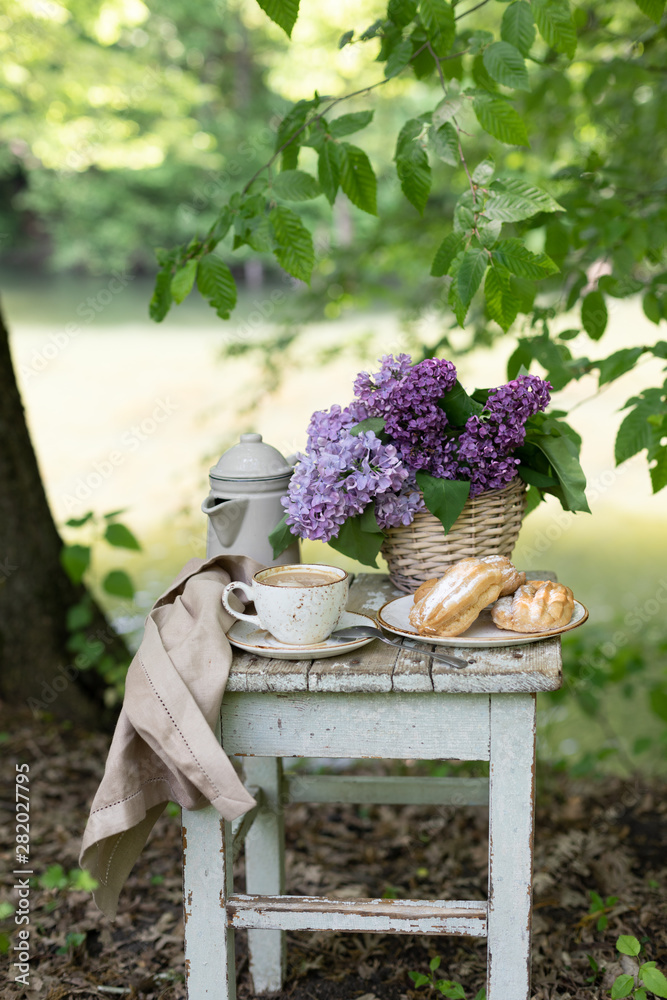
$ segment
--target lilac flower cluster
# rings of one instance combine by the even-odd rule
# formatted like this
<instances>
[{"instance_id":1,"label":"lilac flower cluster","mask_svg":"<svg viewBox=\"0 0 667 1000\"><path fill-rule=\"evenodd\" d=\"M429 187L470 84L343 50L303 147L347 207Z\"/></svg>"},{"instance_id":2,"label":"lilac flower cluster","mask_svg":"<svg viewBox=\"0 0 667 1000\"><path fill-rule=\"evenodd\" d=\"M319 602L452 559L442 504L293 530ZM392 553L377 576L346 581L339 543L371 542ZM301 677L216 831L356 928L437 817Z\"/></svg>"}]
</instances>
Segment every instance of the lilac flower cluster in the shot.
<instances>
[{"instance_id":1,"label":"lilac flower cluster","mask_svg":"<svg viewBox=\"0 0 667 1000\"><path fill-rule=\"evenodd\" d=\"M301 537L326 541L336 537L345 520L363 512L371 502L380 528L410 524L416 513L426 508L414 474L423 470L436 478L471 480L471 496L506 486L516 474L517 459L511 454L525 440L525 420L548 405L550 384L532 375L522 376L491 392L481 414L469 418L462 432L453 432L439 403L457 382L455 365L443 359L427 359L413 366L409 355L383 356L378 373L360 373L355 380L355 399L344 409L338 405L311 415L306 452L300 456L284 504L292 533ZM381 437L369 429L353 435L353 427L367 418L380 418L385 422Z\"/></svg>"}]
</instances>

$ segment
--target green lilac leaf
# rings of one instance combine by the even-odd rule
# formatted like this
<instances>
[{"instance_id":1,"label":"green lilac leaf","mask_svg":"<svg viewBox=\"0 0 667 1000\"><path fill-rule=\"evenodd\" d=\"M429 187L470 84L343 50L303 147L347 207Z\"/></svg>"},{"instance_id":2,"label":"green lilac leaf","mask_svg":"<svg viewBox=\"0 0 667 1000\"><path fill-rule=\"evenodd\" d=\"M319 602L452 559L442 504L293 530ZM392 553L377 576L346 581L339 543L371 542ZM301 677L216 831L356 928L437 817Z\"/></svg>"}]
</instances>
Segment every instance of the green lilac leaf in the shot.
<instances>
[{"instance_id":1,"label":"green lilac leaf","mask_svg":"<svg viewBox=\"0 0 667 1000\"><path fill-rule=\"evenodd\" d=\"M554 273L558 270L556 266L546 254L542 253L536 254L528 250L519 238L515 237L499 241L492 251L494 261L502 265L513 274L525 278L541 278Z\"/></svg>"},{"instance_id":2,"label":"green lilac leaf","mask_svg":"<svg viewBox=\"0 0 667 1000\"><path fill-rule=\"evenodd\" d=\"M330 540L328 544L337 551L368 566L377 568L376 560L381 548L384 537L382 533L366 530L362 521L365 511L360 515L349 518L341 526L337 537Z\"/></svg>"},{"instance_id":3,"label":"green lilac leaf","mask_svg":"<svg viewBox=\"0 0 667 1000\"><path fill-rule=\"evenodd\" d=\"M120 547L132 550L141 550L140 544L134 535L125 525L118 523L111 523L106 526L104 537L111 546Z\"/></svg>"},{"instance_id":4,"label":"green lilac leaf","mask_svg":"<svg viewBox=\"0 0 667 1000\"><path fill-rule=\"evenodd\" d=\"M565 510L590 512L585 493L586 480L579 461L578 448L572 440L565 436L557 436L529 431L526 437L526 443L535 445L546 456L561 486L563 495L562 502Z\"/></svg>"},{"instance_id":5,"label":"green lilac leaf","mask_svg":"<svg viewBox=\"0 0 667 1000\"><path fill-rule=\"evenodd\" d=\"M423 215L430 191L431 185L431 170L427 155L419 139L423 129L423 124L417 119L410 119L405 123L398 136L394 159L402 191L413 206Z\"/></svg>"},{"instance_id":6,"label":"green lilac leaf","mask_svg":"<svg viewBox=\"0 0 667 1000\"><path fill-rule=\"evenodd\" d=\"M438 401L437 405L446 414L449 424L453 427L463 427L470 416L479 415L483 409L483 404L479 402L469 395L459 381L457 380L452 388Z\"/></svg>"},{"instance_id":7,"label":"green lilac leaf","mask_svg":"<svg viewBox=\"0 0 667 1000\"><path fill-rule=\"evenodd\" d=\"M296 541L297 536L292 533L287 522L287 514L285 514L275 528L269 533L268 538L273 550L273 558L276 559L292 544Z\"/></svg>"},{"instance_id":8,"label":"green lilac leaf","mask_svg":"<svg viewBox=\"0 0 667 1000\"><path fill-rule=\"evenodd\" d=\"M448 273L451 264L454 259L461 250L465 241L465 234L458 232L454 232L449 234L443 241L437 251L432 264L430 274L435 277L443 276Z\"/></svg>"},{"instance_id":9,"label":"green lilac leaf","mask_svg":"<svg viewBox=\"0 0 667 1000\"><path fill-rule=\"evenodd\" d=\"M352 203L369 214L377 215L377 203L376 199L377 181L369 160L365 152L359 148L348 143L339 143L340 182L341 187Z\"/></svg>"},{"instance_id":10,"label":"green lilac leaf","mask_svg":"<svg viewBox=\"0 0 667 1000\"><path fill-rule=\"evenodd\" d=\"M535 39L536 31L530 4L523 0L515 0L504 11L501 23L501 38L515 46L523 56L528 56Z\"/></svg>"},{"instance_id":11,"label":"green lilac leaf","mask_svg":"<svg viewBox=\"0 0 667 1000\"><path fill-rule=\"evenodd\" d=\"M132 599L135 593L134 586L130 578L126 572L122 570L111 570L104 578L102 582L102 588L108 593L114 596Z\"/></svg>"},{"instance_id":12,"label":"green lilac leaf","mask_svg":"<svg viewBox=\"0 0 667 1000\"><path fill-rule=\"evenodd\" d=\"M471 485L469 481L461 481L438 479L424 472L416 472L417 482L423 494L425 504L430 512L441 521L446 535L459 516L469 495Z\"/></svg>"},{"instance_id":13,"label":"green lilac leaf","mask_svg":"<svg viewBox=\"0 0 667 1000\"><path fill-rule=\"evenodd\" d=\"M372 121L374 114L374 110L369 110L342 115L327 122L330 134L335 138L341 138L345 136L356 132L368 126Z\"/></svg>"},{"instance_id":14,"label":"green lilac leaf","mask_svg":"<svg viewBox=\"0 0 667 1000\"><path fill-rule=\"evenodd\" d=\"M310 200L319 196L322 192L317 180L311 175L301 170L293 169L283 171L276 176L273 185L273 192L278 197L290 201L301 201Z\"/></svg>"},{"instance_id":15,"label":"green lilac leaf","mask_svg":"<svg viewBox=\"0 0 667 1000\"><path fill-rule=\"evenodd\" d=\"M583 326L590 338L596 341L600 339L604 333L607 325L608 315L606 304L603 294L600 291L596 290L587 294L582 302L581 309L581 318Z\"/></svg>"},{"instance_id":16,"label":"green lilac leaf","mask_svg":"<svg viewBox=\"0 0 667 1000\"><path fill-rule=\"evenodd\" d=\"M501 142L512 145L529 145L525 124L510 103L500 96L490 95L477 95L473 101L473 109L479 123L485 131Z\"/></svg>"},{"instance_id":17,"label":"green lilac leaf","mask_svg":"<svg viewBox=\"0 0 667 1000\"><path fill-rule=\"evenodd\" d=\"M260 7L268 16L271 20L284 30L288 37L290 37L299 12L299 0L257 0Z\"/></svg>"},{"instance_id":18,"label":"green lilac leaf","mask_svg":"<svg viewBox=\"0 0 667 1000\"><path fill-rule=\"evenodd\" d=\"M171 280L170 290L174 301L179 304L187 297L192 289L197 271L197 260L191 259L183 267L178 270Z\"/></svg>"},{"instance_id":19,"label":"green lilac leaf","mask_svg":"<svg viewBox=\"0 0 667 1000\"><path fill-rule=\"evenodd\" d=\"M547 44L557 51L565 54L571 59L575 54L577 43L577 36L568 0L532 0L531 6L534 19L540 33Z\"/></svg>"},{"instance_id":20,"label":"green lilac leaf","mask_svg":"<svg viewBox=\"0 0 667 1000\"><path fill-rule=\"evenodd\" d=\"M378 417L371 417L366 418L350 428L350 434L355 436L368 431L373 431L377 436L381 433L385 426L385 422L384 418Z\"/></svg>"},{"instance_id":21,"label":"green lilac leaf","mask_svg":"<svg viewBox=\"0 0 667 1000\"><path fill-rule=\"evenodd\" d=\"M226 320L236 304L237 296L235 281L228 266L216 254L208 254L200 260L197 273L197 286L202 295L216 311L219 317Z\"/></svg>"},{"instance_id":22,"label":"green lilac leaf","mask_svg":"<svg viewBox=\"0 0 667 1000\"><path fill-rule=\"evenodd\" d=\"M483 61L489 75L497 82L507 87L524 90L530 90L530 86L526 67L523 57L518 49L508 41L497 41L488 46L483 53Z\"/></svg>"},{"instance_id":23,"label":"green lilac leaf","mask_svg":"<svg viewBox=\"0 0 667 1000\"><path fill-rule=\"evenodd\" d=\"M436 55L443 56L448 54L454 41L456 29L453 8L444 0L420 0L419 7L419 14L430 43Z\"/></svg>"},{"instance_id":24,"label":"green lilac leaf","mask_svg":"<svg viewBox=\"0 0 667 1000\"><path fill-rule=\"evenodd\" d=\"M479 286L489 261L489 254L482 248L471 248L465 251L458 272L457 280L459 297L464 304L468 306Z\"/></svg>"},{"instance_id":25,"label":"green lilac leaf","mask_svg":"<svg viewBox=\"0 0 667 1000\"><path fill-rule=\"evenodd\" d=\"M314 251L312 237L298 216L289 209L279 206L271 210L269 218L274 244L273 252L279 264L290 274L294 277L309 283L314 261Z\"/></svg>"}]
</instances>

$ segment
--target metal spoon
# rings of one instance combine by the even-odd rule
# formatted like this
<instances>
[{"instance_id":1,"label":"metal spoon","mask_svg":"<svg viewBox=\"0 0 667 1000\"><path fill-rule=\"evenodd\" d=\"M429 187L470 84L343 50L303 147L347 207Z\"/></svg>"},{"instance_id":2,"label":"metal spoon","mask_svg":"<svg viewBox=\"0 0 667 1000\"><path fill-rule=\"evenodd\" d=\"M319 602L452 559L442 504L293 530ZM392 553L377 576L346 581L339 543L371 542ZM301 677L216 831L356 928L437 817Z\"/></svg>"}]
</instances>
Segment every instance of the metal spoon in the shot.
<instances>
[{"instance_id":1,"label":"metal spoon","mask_svg":"<svg viewBox=\"0 0 667 1000\"><path fill-rule=\"evenodd\" d=\"M463 668L468 666L467 662L459 658L446 654L437 653L422 649L416 646L407 646L398 640L389 638L378 628L367 626L352 626L335 630L330 637L339 639L376 638L390 645L404 649L416 651L457 668Z\"/></svg>"}]
</instances>

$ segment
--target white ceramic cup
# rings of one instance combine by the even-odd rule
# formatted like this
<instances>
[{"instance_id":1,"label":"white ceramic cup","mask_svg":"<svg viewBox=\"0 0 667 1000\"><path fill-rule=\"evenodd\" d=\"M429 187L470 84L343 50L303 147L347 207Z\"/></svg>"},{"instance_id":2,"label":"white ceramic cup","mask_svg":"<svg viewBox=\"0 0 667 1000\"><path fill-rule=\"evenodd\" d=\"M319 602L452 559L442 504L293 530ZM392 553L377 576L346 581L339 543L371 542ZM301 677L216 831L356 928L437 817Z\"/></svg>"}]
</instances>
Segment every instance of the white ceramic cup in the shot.
<instances>
[{"instance_id":1,"label":"white ceramic cup","mask_svg":"<svg viewBox=\"0 0 667 1000\"><path fill-rule=\"evenodd\" d=\"M341 568L319 564L293 564L266 568L254 574L251 584L238 581L231 582L222 591L222 604L234 618L250 622L269 632L280 642L297 646L319 643L326 639L335 628L346 606L349 586L349 575ZM257 615L241 613L229 605L230 592L239 589L255 604Z\"/></svg>"}]
</instances>

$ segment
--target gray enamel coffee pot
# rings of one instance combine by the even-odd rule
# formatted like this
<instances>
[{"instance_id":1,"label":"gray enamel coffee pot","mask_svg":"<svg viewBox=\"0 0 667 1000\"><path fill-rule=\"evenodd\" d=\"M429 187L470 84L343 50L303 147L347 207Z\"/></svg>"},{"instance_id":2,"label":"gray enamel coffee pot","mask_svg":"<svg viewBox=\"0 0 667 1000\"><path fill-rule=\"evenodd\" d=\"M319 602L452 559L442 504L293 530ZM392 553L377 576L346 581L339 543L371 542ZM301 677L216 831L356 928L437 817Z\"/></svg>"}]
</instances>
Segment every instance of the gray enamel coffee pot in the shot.
<instances>
[{"instance_id":1,"label":"gray enamel coffee pot","mask_svg":"<svg viewBox=\"0 0 667 1000\"><path fill-rule=\"evenodd\" d=\"M297 539L275 560L268 536L280 521L285 512L280 501L287 491L293 468L278 450L262 441L262 436L257 433L241 434L239 443L225 452L209 474L211 492L202 505L202 511L208 516L207 553L208 558L220 554L248 555L265 565L281 565L301 562Z\"/></svg>"}]
</instances>

